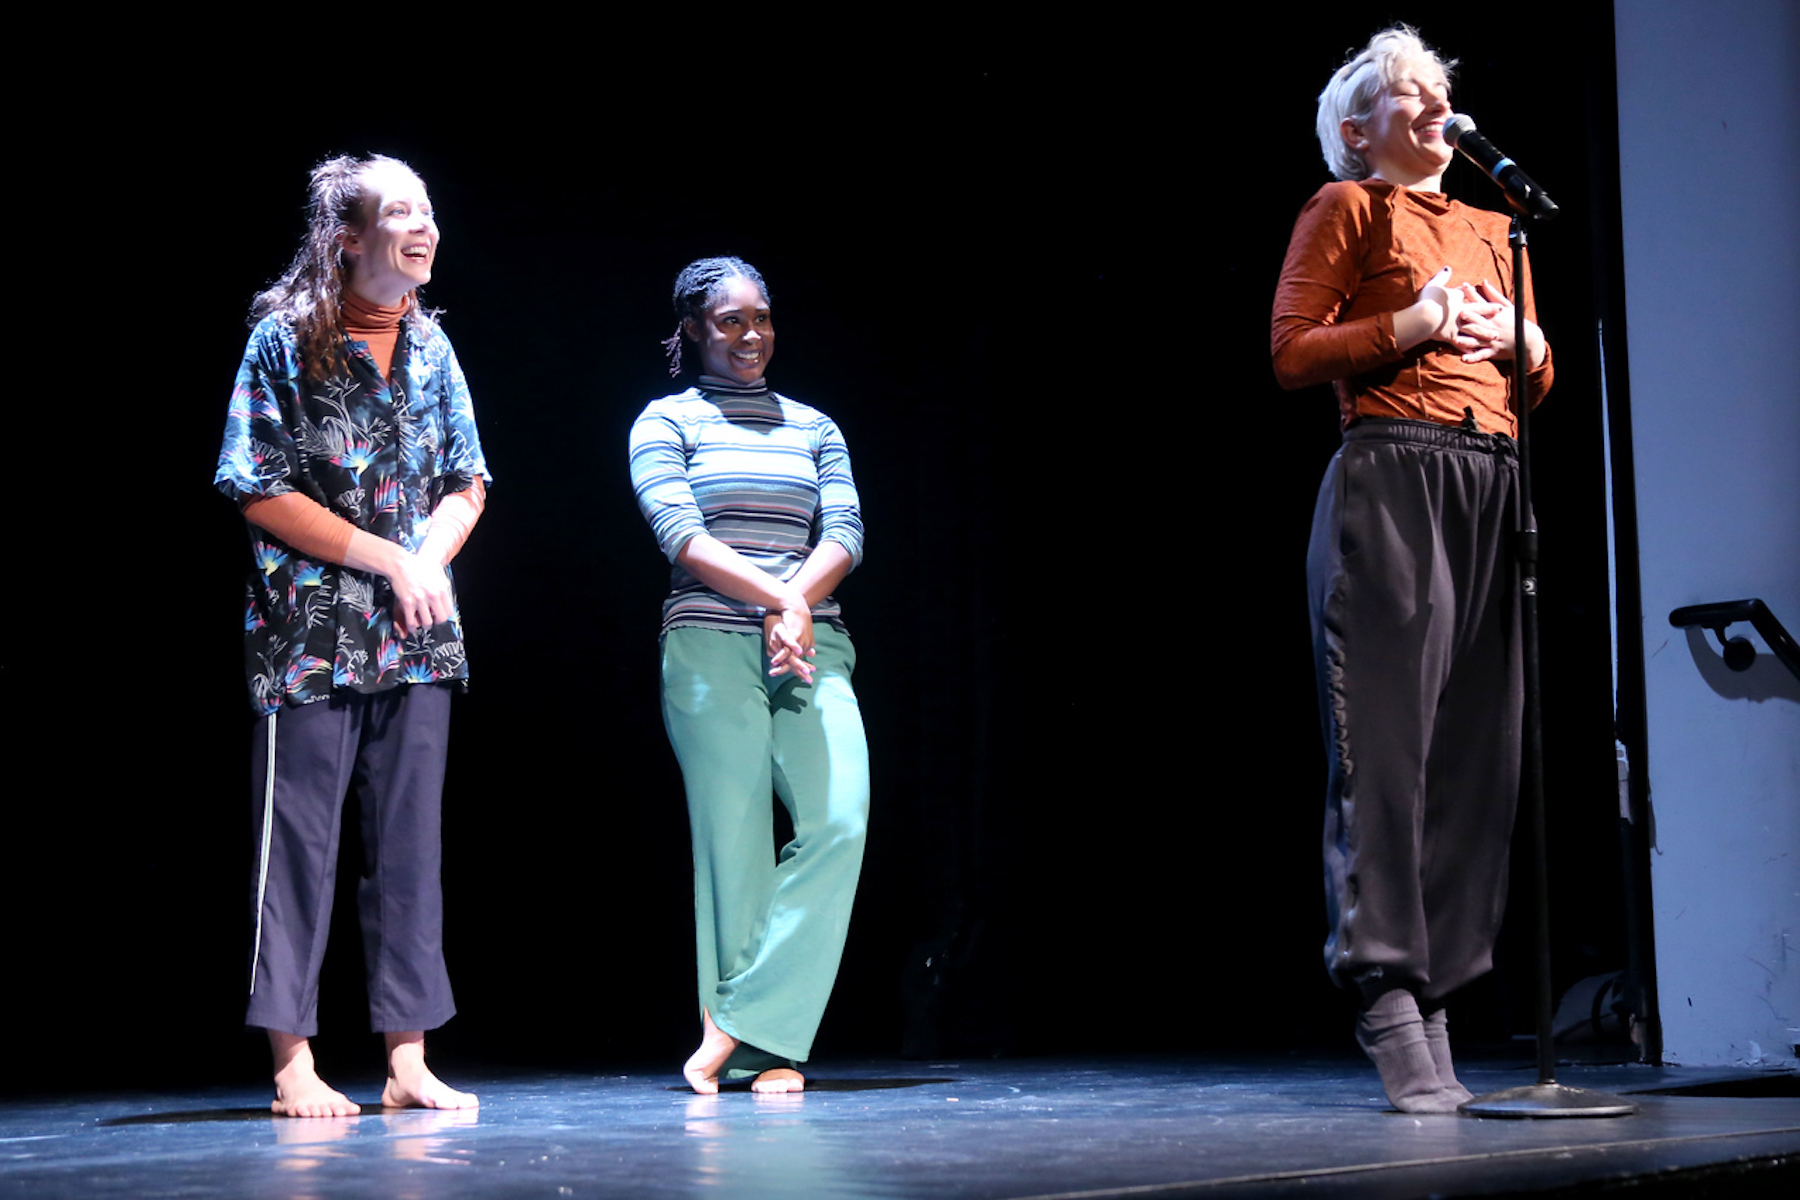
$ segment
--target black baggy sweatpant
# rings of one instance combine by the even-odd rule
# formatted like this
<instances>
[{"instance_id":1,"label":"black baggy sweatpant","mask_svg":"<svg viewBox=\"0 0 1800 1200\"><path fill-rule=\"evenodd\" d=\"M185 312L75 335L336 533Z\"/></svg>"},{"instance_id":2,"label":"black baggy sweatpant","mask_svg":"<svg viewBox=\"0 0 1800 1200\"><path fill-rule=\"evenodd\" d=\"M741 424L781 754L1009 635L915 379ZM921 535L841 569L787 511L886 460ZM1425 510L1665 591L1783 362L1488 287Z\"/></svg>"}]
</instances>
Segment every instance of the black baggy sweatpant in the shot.
<instances>
[{"instance_id":1,"label":"black baggy sweatpant","mask_svg":"<svg viewBox=\"0 0 1800 1200\"><path fill-rule=\"evenodd\" d=\"M1425 422L1364 420L1351 427L1325 475L1316 504L1307 565L1315 660L1329 768L1323 845L1330 931L1325 946L1326 967L1343 986L1405 986L1430 1003L1488 971L1506 899L1508 852L1518 793L1523 683L1513 535L1519 520L1518 465L1513 440Z\"/></svg>"}]
</instances>

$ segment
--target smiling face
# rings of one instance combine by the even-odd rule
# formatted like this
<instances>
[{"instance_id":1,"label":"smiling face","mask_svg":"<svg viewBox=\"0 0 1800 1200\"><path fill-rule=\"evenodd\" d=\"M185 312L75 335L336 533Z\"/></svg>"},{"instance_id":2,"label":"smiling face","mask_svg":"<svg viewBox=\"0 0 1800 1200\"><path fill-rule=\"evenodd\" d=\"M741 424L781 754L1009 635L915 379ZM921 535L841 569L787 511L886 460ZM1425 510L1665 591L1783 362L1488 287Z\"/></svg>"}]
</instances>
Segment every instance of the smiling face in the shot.
<instances>
[{"instance_id":1,"label":"smiling face","mask_svg":"<svg viewBox=\"0 0 1800 1200\"><path fill-rule=\"evenodd\" d=\"M1454 153L1442 136L1443 123L1451 115L1447 83L1442 69L1430 60L1413 58L1398 63L1392 82L1378 92L1368 118L1360 123L1347 118L1340 125L1345 143L1362 154L1369 166L1370 176L1424 191L1441 191L1441 178Z\"/></svg>"},{"instance_id":2,"label":"smiling face","mask_svg":"<svg viewBox=\"0 0 1800 1200\"><path fill-rule=\"evenodd\" d=\"M739 276L724 281L723 290L700 317L690 317L685 324L687 335L697 343L705 373L741 384L751 385L761 380L772 356L774 335L768 304L759 287L752 280Z\"/></svg>"},{"instance_id":3,"label":"smiling face","mask_svg":"<svg viewBox=\"0 0 1800 1200\"><path fill-rule=\"evenodd\" d=\"M362 228L346 232L340 241L349 266L348 287L363 299L380 306L391 306L415 288L429 282L439 238L431 204L421 179L399 164L377 162L362 173L370 198Z\"/></svg>"}]
</instances>

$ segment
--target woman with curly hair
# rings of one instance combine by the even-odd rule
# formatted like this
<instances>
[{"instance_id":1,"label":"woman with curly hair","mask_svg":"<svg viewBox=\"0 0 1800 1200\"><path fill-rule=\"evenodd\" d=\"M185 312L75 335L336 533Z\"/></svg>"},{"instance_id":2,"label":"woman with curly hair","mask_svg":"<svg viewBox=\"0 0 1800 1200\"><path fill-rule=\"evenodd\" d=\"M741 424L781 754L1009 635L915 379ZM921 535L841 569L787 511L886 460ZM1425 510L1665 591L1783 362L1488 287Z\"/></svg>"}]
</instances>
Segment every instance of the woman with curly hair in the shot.
<instances>
[{"instance_id":1,"label":"woman with curly hair","mask_svg":"<svg viewBox=\"0 0 1800 1200\"><path fill-rule=\"evenodd\" d=\"M255 300L253 329L234 386L215 484L240 505L251 535L252 561L245 620L247 677L257 720L254 738L255 825L254 924L247 1024L266 1029L274 1055L275 1113L298 1117L343 1116L360 1107L319 1079L309 1041L317 1031L318 980L329 925L344 798L353 789L358 798L364 861L358 894L372 1027L385 1036L389 1067L383 1105L467 1109L478 1100L443 1084L424 1064L424 1033L455 1012L442 949L440 809L451 692L466 686L467 662L449 566L483 509L487 473L468 392L451 346L417 295L431 276L439 239L431 202L420 178L398 159L336 157L312 171L307 237L286 274Z\"/></svg>"}]
</instances>

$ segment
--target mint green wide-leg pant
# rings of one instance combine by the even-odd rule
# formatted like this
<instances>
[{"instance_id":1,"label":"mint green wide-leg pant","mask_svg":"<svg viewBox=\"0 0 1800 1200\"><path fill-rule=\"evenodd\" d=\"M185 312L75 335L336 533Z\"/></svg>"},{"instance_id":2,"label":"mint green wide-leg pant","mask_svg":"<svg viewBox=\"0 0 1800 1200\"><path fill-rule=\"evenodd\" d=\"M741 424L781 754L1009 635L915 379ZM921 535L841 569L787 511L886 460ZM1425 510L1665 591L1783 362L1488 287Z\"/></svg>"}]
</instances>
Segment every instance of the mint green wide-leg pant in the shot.
<instances>
[{"instance_id":1,"label":"mint green wide-leg pant","mask_svg":"<svg viewBox=\"0 0 1800 1200\"><path fill-rule=\"evenodd\" d=\"M699 999L716 1026L742 1043L726 1066L725 1077L736 1079L807 1060L841 960L863 854L869 799L868 749L851 677L856 656L849 638L823 622L815 627L815 675L810 686L789 674L770 679L761 636L677 627L662 642L663 716L684 778L693 843ZM776 852L771 795L785 805L795 838Z\"/></svg>"}]
</instances>

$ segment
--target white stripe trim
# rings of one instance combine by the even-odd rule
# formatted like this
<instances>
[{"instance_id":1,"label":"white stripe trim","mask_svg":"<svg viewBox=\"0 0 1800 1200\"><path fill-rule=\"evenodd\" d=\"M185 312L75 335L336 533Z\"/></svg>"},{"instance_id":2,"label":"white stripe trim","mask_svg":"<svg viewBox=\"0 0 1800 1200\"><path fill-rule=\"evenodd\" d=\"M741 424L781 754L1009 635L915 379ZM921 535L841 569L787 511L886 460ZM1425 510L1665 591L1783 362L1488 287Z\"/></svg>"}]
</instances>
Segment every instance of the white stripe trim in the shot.
<instances>
[{"instance_id":1,"label":"white stripe trim","mask_svg":"<svg viewBox=\"0 0 1800 1200\"><path fill-rule=\"evenodd\" d=\"M277 720L278 710L268 716L264 805L262 822L257 891L257 910L250 981L250 995L254 996L257 968L259 963L264 903L272 832Z\"/></svg>"}]
</instances>

